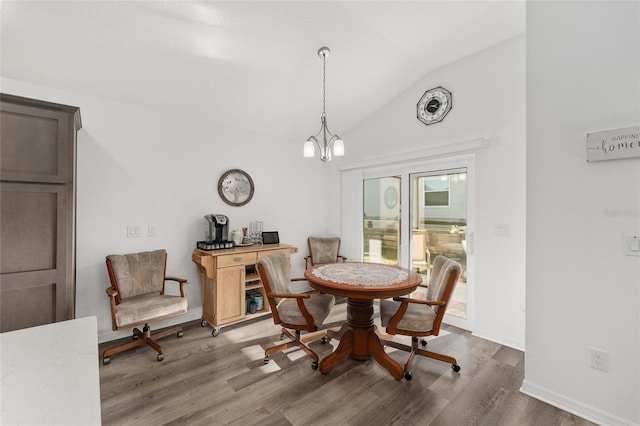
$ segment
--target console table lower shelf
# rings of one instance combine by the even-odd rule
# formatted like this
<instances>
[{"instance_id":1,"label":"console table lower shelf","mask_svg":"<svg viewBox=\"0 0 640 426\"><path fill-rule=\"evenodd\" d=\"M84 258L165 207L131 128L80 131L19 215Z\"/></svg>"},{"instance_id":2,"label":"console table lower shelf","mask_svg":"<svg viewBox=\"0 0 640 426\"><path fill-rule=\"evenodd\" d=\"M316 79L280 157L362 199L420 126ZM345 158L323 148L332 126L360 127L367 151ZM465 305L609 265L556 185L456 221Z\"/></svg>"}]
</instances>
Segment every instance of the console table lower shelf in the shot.
<instances>
[{"instance_id":1,"label":"console table lower shelf","mask_svg":"<svg viewBox=\"0 0 640 426\"><path fill-rule=\"evenodd\" d=\"M292 253L297 253L298 249L293 246L285 244L277 244L261 245L210 251L195 249L192 254L192 259L201 275L203 292L202 301L203 315L201 324L204 328L208 324L213 327L212 336L218 336L223 325L228 326L271 314L256 267L257 260L268 255L281 252L289 259ZM251 298L255 303L254 307L250 307ZM255 307L255 313L252 312Z\"/></svg>"}]
</instances>

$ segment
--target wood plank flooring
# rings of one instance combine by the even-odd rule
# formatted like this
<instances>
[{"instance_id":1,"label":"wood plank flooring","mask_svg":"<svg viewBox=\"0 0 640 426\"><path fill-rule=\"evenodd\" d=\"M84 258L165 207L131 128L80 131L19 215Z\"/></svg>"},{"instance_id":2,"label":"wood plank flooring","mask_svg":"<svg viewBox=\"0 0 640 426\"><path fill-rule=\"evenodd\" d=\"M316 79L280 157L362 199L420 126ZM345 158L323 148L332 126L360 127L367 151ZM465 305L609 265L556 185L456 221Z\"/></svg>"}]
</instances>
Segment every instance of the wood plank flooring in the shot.
<instances>
[{"instance_id":1,"label":"wood plank flooring","mask_svg":"<svg viewBox=\"0 0 640 426\"><path fill-rule=\"evenodd\" d=\"M202 328L198 320L184 324L184 338L168 337L160 341L165 351L165 361L157 362L153 349L142 347L113 356L110 365L100 365L102 420L104 425L379 425L532 425L586 426L592 423L518 392L523 379L524 358L522 352L476 337L465 331L447 326L439 337L429 341L429 349L455 356L461 368L460 373L454 373L448 364L418 357L413 363L413 381L397 381L373 360L363 361L345 360L326 375L311 369L311 360L299 349L273 355L270 364L263 365L264 348L279 341L280 329L268 318L247 324L224 328L218 337L212 337L210 327ZM317 342L311 344L322 358L338 345L333 339L328 345ZM344 321L346 304L333 308L330 325ZM395 350L390 352L392 357L403 364L408 354ZM111 344L101 344L100 352Z\"/></svg>"}]
</instances>

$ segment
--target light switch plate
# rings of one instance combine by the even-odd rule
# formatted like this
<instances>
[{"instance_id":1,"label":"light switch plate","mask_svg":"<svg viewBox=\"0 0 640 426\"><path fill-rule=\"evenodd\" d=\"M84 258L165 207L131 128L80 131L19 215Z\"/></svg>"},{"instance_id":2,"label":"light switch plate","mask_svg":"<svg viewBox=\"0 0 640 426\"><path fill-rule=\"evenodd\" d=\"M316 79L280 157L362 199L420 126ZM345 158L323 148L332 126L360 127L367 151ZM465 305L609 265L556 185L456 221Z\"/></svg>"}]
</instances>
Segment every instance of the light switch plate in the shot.
<instances>
[{"instance_id":1,"label":"light switch plate","mask_svg":"<svg viewBox=\"0 0 640 426\"><path fill-rule=\"evenodd\" d=\"M640 256L640 236L636 235L625 235L625 242L624 240L625 248L625 255L632 256Z\"/></svg>"},{"instance_id":2,"label":"light switch plate","mask_svg":"<svg viewBox=\"0 0 640 426\"><path fill-rule=\"evenodd\" d=\"M127 237L130 238L141 238L141 226L139 225L128 225L127 228Z\"/></svg>"}]
</instances>

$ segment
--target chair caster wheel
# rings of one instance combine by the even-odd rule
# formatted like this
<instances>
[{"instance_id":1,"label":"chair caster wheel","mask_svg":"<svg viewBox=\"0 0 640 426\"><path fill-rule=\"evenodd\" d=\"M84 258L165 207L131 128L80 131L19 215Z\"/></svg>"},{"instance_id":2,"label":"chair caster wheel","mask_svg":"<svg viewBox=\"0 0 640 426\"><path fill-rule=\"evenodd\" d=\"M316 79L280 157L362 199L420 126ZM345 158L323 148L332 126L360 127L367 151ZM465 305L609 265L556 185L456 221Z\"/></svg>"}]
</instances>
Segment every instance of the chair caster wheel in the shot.
<instances>
[{"instance_id":1,"label":"chair caster wheel","mask_svg":"<svg viewBox=\"0 0 640 426\"><path fill-rule=\"evenodd\" d=\"M134 333L132 335L132 340L134 341L138 339L138 335Z\"/></svg>"},{"instance_id":2,"label":"chair caster wheel","mask_svg":"<svg viewBox=\"0 0 640 426\"><path fill-rule=\"evenodd\" d=\"M311 367L313 370L317 370L318 368L318 363L319 362L316 361L312 362Z\"/></svg>"},{"instance_id":3,"label":"chair caster wheel","mask_svg":"<svg viewBox=\"0 0 640 426\"><path fill-rule=\"evenodd\" d=\"M200 323L202 327L204 327L208 325L207 321L203 319L202 321L201 319L201 323Z\"/></svg>"},{"instance_id":4,"label":"chair caster wheel","mask_svg":"<svg viewBox=\"0 0 640 426\"><path fill-rule=\"evenodd\" d=\"M422 346L427 346L427 341L425 339L421 339L420 342Z\"/></svg>"},{"instance_id":5,"label":"chair caster wheel","mask_svg":"<svg viewBox=\"0 0 640 426\"><path fill-rule=\"evenodd\" d=\"M164 357L164 355L162 354L158 354L157 356L157 360L158 362L163 361Z\"/></svg>"},{"instance_id":6,"label":"chair caster wheel","mask_svg":"<svg viewBox=\"0 0 640 426\"><path fill-rule=\"evenodd\" d=\"M404 378L408 381L412 380L412 374L411 372L407 372L404 374Z\"/></svg>"},{"instance_id":7,"label":"chair caster wheel","mask_svg":"<svg viewBox=\"0 0 640 426\"><path fill-rule=\"evenodd\" d=\"M220 329L216 328L215 327L212 331L212 335L213 337L217 337L220 333Z\"/></svg>"},{"instance_id":8,"label":"chair caster wheel","mask_svg":"<svg viewBox=\"0 0 640 426\"><path fill-rule=\"evenodd\" d=\"M283 332L281 332L280 336L280 340L284 340L285 336L285 333Z\"/></svg>"},{"instance_id":9,"label":"chair caster wheel","mask_svg":"<svg viewBox=\"0 0 640 426\"><path fill-rule=\"evenodd\" d=\"M270 362L270 358L269 356L265 356L264 359L264 365L266 365Z\"/></svg>"},{"instance_id":10,"label":"chair caster wheel","mask_svg":"<svg viewBox=\"0 0 640 426\"><path fill-rule=\"evenodd\" d=\"M461 368L459 365L455 364L454 365L453 363L452 368L454 372L459 372Z\"/></svg>"},{"instance_id":11,"label":"chair caster wheel","mask_svg":"<svg viewBox=\"0 0 640 426\"><path fill-rule=\"evenodd\" d=\"M103 365L106 365L110 363L110 357L105 357L107 358L103 358Z\"/></svg>"},{"instance_id":12,"label":"chair caster wheel","mask_svg":"<svg viewBox=\"0 0 640 426\"><path fill-rule=\"evenodd\" d=\"M184 334L183 331L179 331L177 334L178 339L179 338L182 338Z\"/></svg>"},{"instance_id":13,"label":"chair caster wheel","mask_svg":"<svg viewBox=\"0 0 640 426\"><path fill-rule=\"evenodd\" d=\"M321 339L321 343L326 344L329 342L329 338L325 336L326 337L322 337Z\"/></svg>"}]
</instances>

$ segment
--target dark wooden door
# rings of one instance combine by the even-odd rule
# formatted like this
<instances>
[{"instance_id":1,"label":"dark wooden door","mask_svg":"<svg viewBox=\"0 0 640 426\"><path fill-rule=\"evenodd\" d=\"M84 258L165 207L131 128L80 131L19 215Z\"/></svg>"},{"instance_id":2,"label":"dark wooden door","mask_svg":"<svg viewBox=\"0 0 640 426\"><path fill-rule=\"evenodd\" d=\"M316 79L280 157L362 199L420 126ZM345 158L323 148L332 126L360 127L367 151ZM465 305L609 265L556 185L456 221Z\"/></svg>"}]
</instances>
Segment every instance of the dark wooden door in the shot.
<instances>
[{"instance_id":1,"label":"dark wooden door","mask_svg":"<svg viewBox=\"0 0 640 426\"><path fill-rule=\"evenodd\" d=\"M76 132L81 127L79 108L1 94L0 99L0 157L1 169L0 222L0 330L4 332L73 318L75 309L75 184Z\"/></svg>"}]
</instances>

